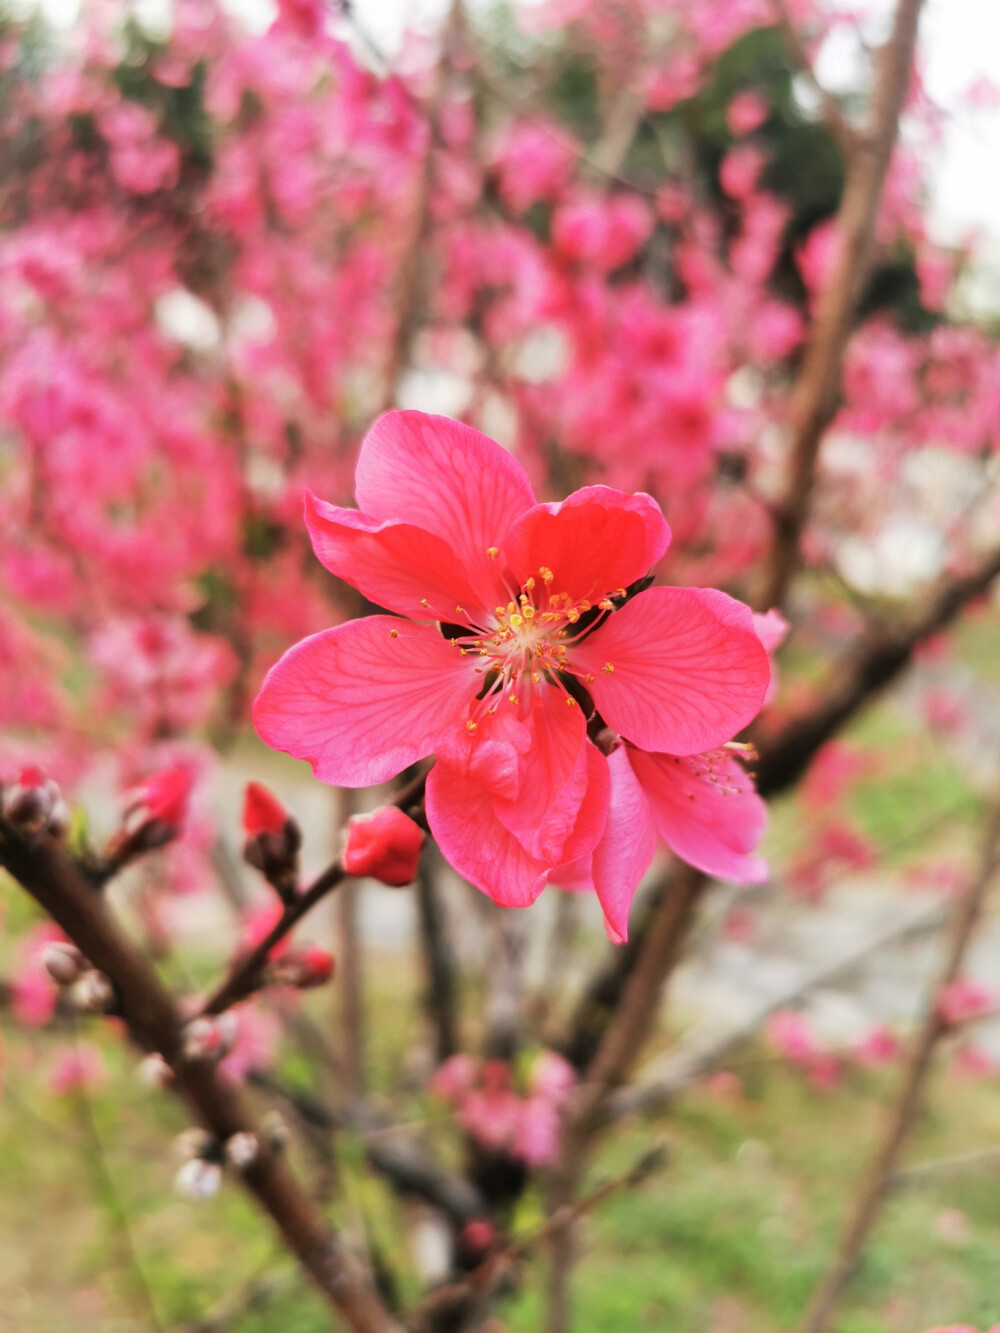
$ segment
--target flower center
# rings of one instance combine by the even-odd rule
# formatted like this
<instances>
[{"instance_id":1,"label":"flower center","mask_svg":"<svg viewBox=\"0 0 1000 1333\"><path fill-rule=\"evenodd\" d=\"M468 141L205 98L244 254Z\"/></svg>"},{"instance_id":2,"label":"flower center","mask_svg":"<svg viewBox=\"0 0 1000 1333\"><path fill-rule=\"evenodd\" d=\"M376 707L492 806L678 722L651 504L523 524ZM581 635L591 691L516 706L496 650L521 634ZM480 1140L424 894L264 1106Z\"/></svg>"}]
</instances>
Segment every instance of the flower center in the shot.
<instances>
[{"instance_id":1,"label":"flower center","mask_svg":"<svg viewBox=\"0 0 1000 1333\"><path fill-rule=\"evenodd\" d=\"M541 565L537 577L531 575L517 594L505 605L496 606L493 625L450 640L465 655L477 654L482 660L474 670L484 677L484 688L479 697L479 705L465 725L470 732L476 731L480 715L493 715L502 697L515 707L521 703L521 692L527 693L547 681L561 689L570 708L578 704L559 677L566 673L576 675L568 660L568 651L579 634L592 628L589 612L608 613L616 609L610 598L599 602L596 609L588 599L575 600L566 592L553 592L554 571ZM588 621L578 632L574 629L585 615ZM594 679L588 674L585 679L589 685Z\"/></svg>"}]
</instances>

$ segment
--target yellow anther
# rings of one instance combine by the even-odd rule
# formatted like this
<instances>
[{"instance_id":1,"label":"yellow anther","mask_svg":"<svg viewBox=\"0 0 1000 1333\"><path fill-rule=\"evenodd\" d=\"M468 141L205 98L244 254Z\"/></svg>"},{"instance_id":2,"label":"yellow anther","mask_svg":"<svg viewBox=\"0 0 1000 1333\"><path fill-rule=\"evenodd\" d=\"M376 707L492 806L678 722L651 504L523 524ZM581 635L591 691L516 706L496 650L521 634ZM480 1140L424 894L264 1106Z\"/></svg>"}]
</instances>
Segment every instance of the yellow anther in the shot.
<instances>
[{"instance_id":1,"label":"yellow anther","mask_svg":"<svg viewBox=\"0 0 1000 1333\"><path fill-rule=\"evenodd\" d=\"M577 707L577 702L572 696L568 696L566 700L567 706L572 707Z\"/></svg>"},{"instance_id":2,"label":"yellow anther","mask_svg":"<svg viewBox=\"0 0 1000 1333\"><path fill-rule=\"evenodd\" d=\"M567 617L570 623L574 624L578 622L580 618L580 611L573 607L567 614Z\"/></svg>"},{"instance_id":3,"label":"yellow anther","mask_svg":"<svg viewBox=\"0 0 1000 1333\"><path fill-rule=\"evenodd\" d=\"M584 599L578 603L578 610L581 612L586 612L593 608L589 600Z\"/></svg>"},{"instance_id":4,"label":"yellow anther","mask_svg":"<svg viewBox=\"0 0 1000 1333\"><path fill-rule=\"evenodd\" d=\"M585 676L585 683L589 685L595 681L595 676L591 673L587 673Z\"/></svg>"},{"instance_id":5,"label":"yellow anther","mask_svg":"<svg viewBox=\"0 0 1000 1333\"><path fill-rule=\"evenodd\" d=\"M468 651L464 648L460 648L460 655L464 657L468 655Z\"/></svg>"},{"instance_id":6,"label":"yellow anther","mask_svg":"<svg viewBox=\"0 0 1000 1333\"><path fill-rule=\"evenodd\" d=\"M477 730L477 724L473 719L468 719L465 725L468 732L472 733Z\"/></svg>"},{"instance_id":7,"label":"yellow anther","mask_svg":"<svg viewBox=\"0 0 1000 1333\"><path fill-rule=\"evenodd\" d=\"M486 554L488 558L492 559L496 559L498 556L498 547L492 546L487 549Z\"/></svg>"},{"instance_id":8,"label":"yellow anther","mask_svg":"<svg viewBox=\"0 0 1000 1333\"><path fill-rule=\"evenodd\" d=\"M547 567L543 566L539 568L539 572L543 580L547 586L553 582L555 577L553 571Z\"/></svg>"},{"instance_id":9,"label":"yellow anther","mask_svg":"<svg viewBox=\"0 0 1000 1333\"><path fill-rule=\"evenodd\" d=\"M517 697L513 692L508 697L509 701L514 705L517 705L519 701Z\"/></svg>"},{"instance_id":10,"label":"yellow anther","mask_svg":"<svg viewBox=\"0 0 1000 1333\"><path fill-rule=\"evenodd\" d=\"M542 679L540 674L536 671L532 671L532 680L535 685L541 684Z\"/></svg>"},{"instance_id":11,"label":"yellow anther","mask_svg":"<svg viewBox=\"0 0 1000 1333\"><path fill-rule=\"evenodd\" d=\"M390 629L389 634L390 638L394 639L398 637L398 631L395 629Z\"/></svg>"},{"instance_id":12,"label":"yellow anther","mask_svg":"<svg viewBox=\"0 0 1000 1333\"><path fill-rule=\"evenodd\" d=\"M506 612L506 608L502 606L497 606L495 609L497 617L503 617Z\"/></svg>"},{"instance_id":13,"label":"yellow anther","mask_svg":"<svg viewBox=\"0 0 1000 1333\"><path fill-rule=\"evenodd\" d=\"M613 674L615 669L613 664L610 662L606 662L602 668L603 673L611 675Z\"/></svg>"},{"instance_id":14,"label":"yellow anther","mask_svg":"<svg viewBox=\"0 0 1000 1333\"><path fill-rule=\"evenodd\" d=\"M517 611L517 605L512 601L507 604L506 612L509 616Z\"/></svg>"},{"instance_id":15,"label":"yellow anther","mask_svg":"<svg viewBox=\"0 0 1000 1333\"><path fill-rule=\"evenodd\" d=\"M607 611L614 611L614 603L609 599L604 599L598 604L600 610Z\"/></svg>"},{"instance_id":16,"label":"yellow anther","mask_svg":"<svg viewBox=\"0 0 1000 1333\"><path fill-rule=\"evenodd\" d=\"M421 599L420 605L425 608L429 608L429 601L426 599Z\"/></svg>"},{"instance_id":17,"label":"yellow anther","mask_svg":"<svg viewBox=\"0 0 1000 1333\"><path fill-rule=\"evenodd\" d=\"M459 605L456 608L456 613L462 615L467 615L466 609Z\"/></svg>"},{"instance_id":18,"label":"yellow anther","mask_svg":"<svg viewBox=\"0 0 1000 1333\"><path fill-rule=\"evenodd\" d=\"M616 595L620 598L627 598L627 589L623 587L619 587L616 591Z\"/></svg>"},{"instance_id":19,"label":"yellow anther","mask_svg":"<svg viewBox=\"0 0 1000 1333\"><path fill-rule=\"evenodd\" d=\"M524 618L529 619L533 619L536 613L536 609L530 605L524 605L522 608Z\"/></svg>"},{"instance_id":20,"label":"yellow anther","mask_svg":"<svg viewBox=\"0 0 1000 1333\"><path fill-rule=\"evenodd\" d=\"M523 618L520 614L514 613L510 617L510 623L513 627L518 628L523 624Z\"/></svg>"},{"instance_id":21,"label":"yellow anther","mask_svg":"<svg viewBox=\"0 0 1000 1333\"><path fill-rule=\"evenodd\" d=\"M487 709L487 716L494 716L496 713L496 705Z\"/></svg>"},{"instance_id":22,"label":"yellow anther","mask_svg":"<svg viewBox=\"0 0 1000 1333\"><path fill-rule=\"evenodd\" d=\"M529 577L526 582L525 587L528 592L532 591L536 585L536 581L533 577Z\"/></svg>"}]
</instances>

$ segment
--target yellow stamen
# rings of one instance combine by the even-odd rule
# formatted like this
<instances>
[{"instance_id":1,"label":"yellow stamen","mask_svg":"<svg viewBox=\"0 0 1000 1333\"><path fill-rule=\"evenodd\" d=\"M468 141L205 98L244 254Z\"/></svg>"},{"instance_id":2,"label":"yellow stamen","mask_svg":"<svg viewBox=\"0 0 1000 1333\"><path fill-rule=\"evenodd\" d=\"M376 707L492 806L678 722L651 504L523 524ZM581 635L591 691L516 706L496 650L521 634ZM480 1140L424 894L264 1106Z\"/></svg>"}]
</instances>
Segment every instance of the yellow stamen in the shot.
<instances>
[{"instance_id":1,"label":"yellow stamen","mask_svg":"<svg viewBox=\"0 0 1000 1333\"><path fill-rule=\"evenodd\" d=\"M473 719L468 719L465 725L468 732L472 733L477 730L477 724Z\"/></svg>"},{"instance_id":2,"label":"yellow stamen","mask_svg":"<svg viewBox=\"0 0 1000 1333\"><path fill-rule=\"evenodd\" d=\"M613 664L610 662L606 662L602 668L603 673L611 675L613 674L615 669Z\"/></svg>"},{"instance_id":3,"label":"yellow stamen","mask_svg":"<svg viewBox=\"0 0 1000 1333\"><path fill-rule=\"evenodd\" d=\"M573 697L569 696L566 700L567 706L572 707L577 707L577 701Z\"/></svg>"},{"instance_id":4,"label":"yellow stamen","mask_svg":"<svg viewBox=\"0 0 1000 1333\"><path fill-rule=\"evenodd\" d=\"M395 629L390 629L389 634L390 638L394 639L398 637L398 631Z\"/></svg>"},{"instance_id":5,"label":"yellow stamen","mask_svg":"<svg viewBox=\"0 0 1000 1333\"><path fill-rule=\"evenodd\" d=\"M421 599L420 605L425 608L429 608L429 601L426 599Z\"/></svg>"},{"instance_id":6,"label":"yellow stamen","mask_svg":"<svg viewBox=\"0 0 1000 1333\"><path fill-rule=\"evenodd\" d=\"M514 613L510 617L510 623L513 627L518 628L523 624L523 618L520 614Z\"/></svg>"},{"instance_id":7,"label":"yellow stamen","mask_svg":"<svg viewBox=\"0 0 1000 1333\"><path fill-rule=\"evenodd\" d=\"M587 673L585 677L585 683L589 685L595 681L595 676L591 673Z\"/></svg>"},{"instance_id":8,"label":"yellow stamen","mask_svg":"<svg viewBox=\"0 0 1000 1333\"><path fill-rule=\"evenodd\" d=\"M498 547L492 546L487 549L486 554L488 558L492 559L496 559L498 556Z\"/></svg>"}]
</instances>

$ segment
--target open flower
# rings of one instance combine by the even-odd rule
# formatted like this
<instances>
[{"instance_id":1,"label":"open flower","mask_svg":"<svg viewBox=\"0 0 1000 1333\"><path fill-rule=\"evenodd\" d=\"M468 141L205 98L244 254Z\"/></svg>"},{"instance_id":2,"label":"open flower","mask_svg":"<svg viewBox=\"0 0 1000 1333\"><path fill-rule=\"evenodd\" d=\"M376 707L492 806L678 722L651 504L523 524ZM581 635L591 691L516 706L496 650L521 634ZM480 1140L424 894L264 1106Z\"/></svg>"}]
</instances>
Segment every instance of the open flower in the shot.
<instances>
[{"instance_id":1,"label":"open flower","mask_svg":"<svg viewBox=\"0 0 1000 1333\"><path fill-rule=\"evenodd\" d=\"M614 931L623 937L635 883L634 833L620 812L608 839L613 760L627 741L627 764L651 771L668 756L697 777L707 761L728 772L731 759L691 759L719 749L757 713L769 684L769 664L747 608L717 590L646 586L645 576L667 549L670 529L652 497L587 486L560 503L536 503L525 471L505 450L475 430L452 420L409 411L383 415L363 441L356 472L357 510L337 508L307 493L306 519L315 552L326 568L396 615L369 615L315 635L294 646L270 671L254 706L255 725L266 743L310 762L320 780L343 786L377 785L431 753L438 757L426 784L427 819L443 853L458 871L504 906L528 906L559 867L591 860L592 880ZM677 818L683 824L686 796L679 795Z\"/></svg>"}]
</instances>

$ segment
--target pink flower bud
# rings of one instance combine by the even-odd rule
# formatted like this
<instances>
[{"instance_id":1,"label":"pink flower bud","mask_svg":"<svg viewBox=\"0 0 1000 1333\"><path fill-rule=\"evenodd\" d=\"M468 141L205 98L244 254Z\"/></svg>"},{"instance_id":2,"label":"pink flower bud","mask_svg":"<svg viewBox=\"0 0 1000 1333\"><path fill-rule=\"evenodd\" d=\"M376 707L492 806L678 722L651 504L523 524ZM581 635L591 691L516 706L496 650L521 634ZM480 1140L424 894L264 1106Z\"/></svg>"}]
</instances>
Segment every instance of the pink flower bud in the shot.
<instances>
[{"instance_id":1,"label":"pink flower bud","mask_svg":"<svg viewBox=\"0 0 1000 1333\"><path fill-rule=\"evenodd\" d=\"M186 1060L194 1062L202 1061L215 1063L224 1058L232 1048L237 1035L238 1023L236 1016L228 1012L216 1018L206 1017L196 1018L187 1024L183 1031L181 1045L182 1054Z\"/></svg>"},{"instance_id":2,"label":"pink flower bud","mask_svg":"<svg viewBox=\"0 0 1000 1333\"><path fill-rule=\"evenodd\" d=\"M301 843L301 833L298 825L272 793L259 783L251 782L246 787L243 815L243 824L246 835L244 858L248 863L263 873L265 877L278 891L285 901L295 892L298 876L298 853Z\"/></svg>"},{"instance_id":3,"label":"pink flower bud","mask_svg":"<svg viewBox=\"0 0 1000 1333\"><path fill-rule=\"evenodd\" d=\"M317 944L302 942L288 948L270 963L267 970L267 982L273 985L287 985L302 989L312 988L325 984L333 976L336 961L330 952Z\"/></svg>"},{"instance_id":4,"label":"pink flower bud","mask_svg":"<svg viewBox=\"0 0 1000 1333\"><path fill-rule=\"evenodd\" d=\"M409 884L415 878L418 861L425 835L416 823L396 807L388 805L369 815L354 816L347 825L343 865L349 875L374 877L386 885L399 886Z\"/></svg>"},{"instance_id":5,"label":"pink flower bud","mask_svg":"<svg viewBox=\"0 0 1000 1333\"><path fill-rule=\"evenodd\" d=\"M68 811L58 786L36 764L22 767L17 781L4 788L0 805L4 817L21 832L31 835L46 831L58 837L64 832L68 821Z\"/></svg>"},{"instance_id":6,"label":"pink flower bud","mask_svg":"<svg viewBox=\"0 0 1000 1333\"><path fill-rule=\"evenodd\" d=\"M127 809L124 836L123 840L131 854L151 850L173 840L181 831L187 817L193 778L190 768L184 765L177 765L153 774L137 788Z\"/></svg>"},{"instance_id":7,"label":"pink flower bud","mask_svg":"<svg viewBox=\"0 0 1000 1333\"><path fill-rule=\"evenodd\" d=\"M464 1256L474 1262L480 1260L497 1244L498 1234L495 1225L487 1218L473 1218L464 1225L459 1235L459 1243Z\"/></svg>"}]
</instances>

